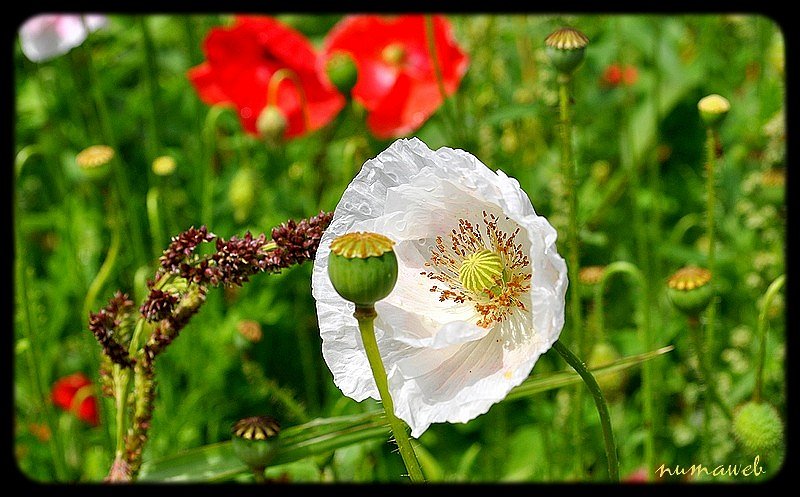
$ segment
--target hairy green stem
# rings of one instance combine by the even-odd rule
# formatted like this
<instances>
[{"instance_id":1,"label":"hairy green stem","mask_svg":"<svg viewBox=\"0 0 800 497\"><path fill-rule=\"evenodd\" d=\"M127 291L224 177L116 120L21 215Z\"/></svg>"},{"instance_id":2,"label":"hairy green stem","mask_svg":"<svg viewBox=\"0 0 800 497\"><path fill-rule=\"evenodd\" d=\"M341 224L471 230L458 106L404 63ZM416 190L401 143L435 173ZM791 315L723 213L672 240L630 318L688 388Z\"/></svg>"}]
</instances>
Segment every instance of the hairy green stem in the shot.
<instances>
[{"instance_id":1,"label":"hairy green stem","mask_svg":"<svg viewBox=\"0 0 800 497\"><path fill-rule=\"evenodd\" d=\"M222 105L215 105L210 107L206 116L202 131L202 135L205 146L205 166L201 175L200 194L201 203L200 208L200 223L208 226L212 226L213 206L213 182L215 165L216 135L217 125L219 118L229 109Z\"/></svg>"},{"instance_id":2,"label":"hairy green stem","mask_svg":"<svg viewBox=\"0 0 800 497\"><path fill-rule=\"evenodd\" d=\"M98 295L111 274L116 264L121 246L120 219L113 219L114 227L112 231L110 245L105 259L98 272L88 288L84 301L82 309L82 320L87 320L83 323L88 325L88 317Z\"/></svg>"},{"instance_id":3,"label":"hairy green stem","mask_svg":"<svg viewBox=\"0 0 800 497\"><path fill-rule=\"evenodd\" d=\"M766 356L766 341L769 324L767 316L769 308L773 299L783 286L786 278L784 274L775 279L767 289L762 301L758 319L757 334L758 332L759 348L756 369L756 379L753 397L753 401L757 403L761 402L763 383L763 373Z\"/></svg>"},{"instance_id":4,"label":"hairy green stem","mask_svg":"<svg viewBox=\"0 0 800 497\"><path fill-rule=\"evenodd\" d=\"M706 233L708 246L707 257L707 268L712 274L716 276L715 248L715 207L716 203L715 186L716 152L716 133L713 128L709 127L706 134L706 162L705 166L706 178ZM716 295L711 301L706 312L706 346L707 352L713 356L715 349L714 343L715 339Z\"/></svg>"},{"instance_id":5,"label":"hairy green stem","mask_svg":"<svg viewBox=\"0 0 800 497\"><path fill-rule=\"evenodd\" d=\"M147 160L151 161L157 157L160 145L160 141L158 129L157 106L159 100L157 80L157 68L154 44L144 16L140 16L137 18L143 41L145 62L142 66L142 72L147 88L149 96L149 105L143 106L146 108L147 124L150 136L145 142L145 149L147 152Z\"/></svg>"},{"instance_id":6,"label":"hairy green stem","mask_svg":"<svg viewBox=\"0 0 800 497\"><path fill-rule=\"evenodd\" d=\"M717 405L728 420L732 420L733 417L731 408L723 401L717 390L715 381L713 379L708 363L707 351L705 347L707 342L703 340L699 319L691 316L688 320L691 338L696 351L699 369L700 382L704 390L704 397ZM704 399L704 408L705 412L704 425L708 429L707 424L710 412L710 403ZM706 429L706 437L711 435Z\"/></svg>"},{"instance_id":7,"label":"hairy green stem","mask_svg":"<svg viewBox=\"0 0 800 497\"><path fill-rule=\"evenodd\" d=\"M619 467L614 436L610 417L607 405L601 389L591 372L587 368L583 361L576 356L558 339L552 346L572 368L580 375L591 394L596 405L602 428L608 467L609 478L613 482L619 482Z\"/></svg>"},{"instance_id":8,"label":"hairy green stem","mask_svg":"<svg viewBox=\"0 0 800 497\"><path fill-rule=\"evenodd\" d=\"M374 320L377 315L373 306L356 306L355 316L358 321L361 337L389 424L399 449L400 454L407 469L408 475L412 482L420 483L425 481L420 465L406 430L406 425L394 413L394 408L388 385L388 380L378 346L374 331Z\"/></svg>"},{"instance_id":9,"label":"hairy green stem","mask_svg":"<svg viewBox=\"0 0 800 497\"><path fill-rule=\"evenodd\" d=\"M567 213L568 221L566 243L567 241L568 276L570 281L577 283L579 279L580 266L579 255L579 238L576 167L572 155L572 143L569 88L570 79L567 75L559 74L559 124L561 151L561 171L564 184L564 192L567 202ZM570 288L569 307L571 322L572 337L576 348L581 355L585 354L582 324L582 314L580 298L576 287ZM582 473L582 445L579 441L582 430L581 425L580 407L583 401L581 391L577 390L573 400L572 428L574 437L576 441L575 450L575 461L578 471Z\"/></svg>"}]
</instances>

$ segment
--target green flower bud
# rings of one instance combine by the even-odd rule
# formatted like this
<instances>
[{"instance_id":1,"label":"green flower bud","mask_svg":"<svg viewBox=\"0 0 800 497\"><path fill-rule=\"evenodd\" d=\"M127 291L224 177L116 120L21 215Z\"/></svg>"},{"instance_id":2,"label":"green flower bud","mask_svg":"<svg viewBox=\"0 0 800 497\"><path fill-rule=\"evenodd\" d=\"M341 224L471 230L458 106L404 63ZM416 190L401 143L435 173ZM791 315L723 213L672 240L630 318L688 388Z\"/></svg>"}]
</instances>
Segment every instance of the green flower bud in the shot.
<instances>
[{"instance_id":1,"label":"green flower bud","mask_svg":"<svg viewBox=\"0 0 800 497\"><path fill-rule=\"evenodd\" d=\"M584 59L584 50L589 41L585 34L573 28L560 28L547 36L545 40L546 52L552 63L560 74L568 76L572 74L580 66Z\"/></svg>"},{"instance_id":2,"label":"green flower bud","mask_svg":"<svg viewBox=\"0 0 800 497\"><path fill-rule=\"evenodd\" d=\"M351 55L345 52L340 51L333 54L326 64L326 74L335 87L345 96L349 96L352 89L357 82L358 76L358 72L357 67Z\"/></svg>"},{"instance_id":3,"label":"green flower bud","mask_svg":"<svg viewBox=\"0 0 800 497\"><path fill-rule=\"evenodd\" d=\"M771 168L761 173L759 179L760 192L763 199L769 203L777 205L783 205L785 201L786 186L785 179L786 172L784 168Z\"/></svg>"},{"instance_id":4,"label":"green flower bud","mask_svg":"<svg viewBox=\"0 0 800 497\"><path fill-rule=\"evenodd\" d=\"M601 388L605 396L611 401L618 399L621 395L627 382L627 374L623 371L601 375L597 375L596 380ZM622 357L610 342L598 342L594 346L589 356L587 363L590 368L599 368L615 362Z\"/></svg>"},{"instance_id":5,"label":"green flower bud","mask_svg":"<svg viewBox=\"0 0 800 497\"><path fill-rule=\"evenodd\" d=\"M580 296L587 299L592 299L594 296L594 288L601 280L605 271L605 266L599 265L595 265L593 266L587 266L580 269L578 277L580 283L579 288Z\"/></svg>"},{"instance_id":6,"label":"green flower bud","mask_svg":"<svg viewBox=\"0 0 800 497\"><path fill-rule=\"evenodd\" d=\"M397 280L398 268L396 256L393 251L394 241L378 233L354 232L337 237L331 244L331 252L328 263L328 274L335 289L343 298L360 306L370 306L389 295L393 289Z\"/></svg>"},{"instance_id":7,"label":"green flower bud","mask_svg":"<svg viewBox=\"0 0 800 497\"><path fill-rule=\"evenodd\" d=\"M256 202L256 187L257 177L253 169L245 167L237 170L229 185L228 194L228 198L233 208L233 214L234 220L238 223L242 223L249 217L250 213Z\"/></svg>"},{"instance_id":8,"label":"green flower bud","mask_svg":"<svg viewBox=\"0 0 800 497\"><path fill-rule=\"evenodd\" d=\"M741 445L754 453L763 453L778 447L782 443L783 433L783 424L776 408L767 403L758 403L751 401L740 406L734 414L733 427L734 434Z\"/></svg>"},{"instance_id":9,"label":"green flower bud","mask_svg":"<svg viewBox=\"0 0 800 497\"><path fill-rule=\"evenodd\" d=\"M175 160L172 156L166 155L161 156L153 160L151 167L154 174L158 176L168 176L172 174L175 170L177 165Z\"/></svg>"},{"instance_id":10,"label":"green flower bud","mask_svg":"<svg viewBox=\"0 0 800 497\"><path fill-rule=\"evenodd\" d=\"M667 294L669 299L676 308L688 316L696 316L706 308L710 302L713 295L713 286L709 284L712 276L710 271L706 269L692 266L688 266L678 270L668 279L667 286Z\"/></svg>"},{"instance_id":11,"label":"green flower bud","mask_svg":"<svg viewBox=\"0 0 800 497\"><path fill-rule=\"evenodd\" d=\"M232 443L234 451L239 458L252 469L263 471L272 460L276 452L277 440L280 430L280 425L277 420L269 416L255 416L242 419L232 425Z\"/></svg>"},{"instance_id":12,"label":"green flower bud","mask_svg":"<svg viewBox=\"0 0 800 497\"><path fill-rule=\"evenodd\" d=\"M711 94L701 99L698 103L698 108L701 117L707 126L713 128L717 128L723 121L730 109L730 102L725 98L717 94Z\"/></svg>"},{"instance_id":13,"label":"green flower bud","mask_svg":"<svg viewBox=\"0 0 800 497\"><path fill-rule=\"evenodd\" d=\"M80 171L85 178L94 181L101 181L109 176L111 169L111 162L115 154L114 148L104 145L93 145L84 149L76 155L76 162Z\"/></svg>"},{"instance_id":14,"label":"green flower bud","mask_svg":"<svg viewBox=\"0 0 800 497\"><path fill-rule=\"evenodd\" d=\"M267 105L260 114L257 120L256 125L259 134L268 142L274 144L279 144L283 138L285 131L288 126L288 122L282 111L276 105Z\"/></svg>"}]
</instances>

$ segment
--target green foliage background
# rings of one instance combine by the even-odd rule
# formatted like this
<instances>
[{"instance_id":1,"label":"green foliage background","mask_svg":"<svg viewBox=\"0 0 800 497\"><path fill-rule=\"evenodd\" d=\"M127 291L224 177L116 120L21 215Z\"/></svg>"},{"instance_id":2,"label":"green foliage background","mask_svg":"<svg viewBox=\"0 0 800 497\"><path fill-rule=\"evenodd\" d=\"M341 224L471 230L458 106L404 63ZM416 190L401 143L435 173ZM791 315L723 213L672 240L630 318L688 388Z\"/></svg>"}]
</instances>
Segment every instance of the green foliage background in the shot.
<instances>
[{"instance_id":1,"label":"green foliage background","mask_svg":"<svg viewBox=\"0 0 800 497\"><path fill-rule=\"evenodd\" d=\"M774 197L759 179L767 169L785 168L785 100L784 45L779 26L769 18L747 15L458 15L450 15L456 38L470 57L470 68L457 93L415 134L434 149L443 146L467 149L490 167L517 178L537 209L561 231L566 223L560 180L556 81L543 50L545 36L566 23L583 31L591 40L573 85L575 150L578 168L582 267L629 260L644 270L655 290L653 320L656 346L675 345L675 350L652 361L657 378L656 465L747 464L753 460L732 438L728 420L712 410L713 439L702 444L698 386L685 319L670 307L664 293L667 276L685 264L704 264L704 128L697 112L697 100L713 92L726 96L733 106L719 134L724 151L718 171L718 331L713 366L721 393L733 407L752 396L757 348L756 331L761 299L768 285L785 271L785 196ZM210 27L228 23L229 15L116 15L81 46L49 62L31 63L14 44L14 150L20 170L14 176L16 267L13 366L14 453L21 473L35 481L101 481L113 460L113 404L103 398L101 426L93 428L41 401L55 379L79 370L96 380L100 348L86 328L85 297L109 250L108 198L100 187L79 177L74 155L104 138L94 96L106 100L118 157L132 189L124 200L127 219L142 241L124 238L115 269L89 306L96 312L118 288L143 299L144 283L173 234L204 223L219 237L266 232L288 219L301 219L333 208L362 163L390 144L369 134L362 113L348 107L335 125L274 148L244 133L233 111L203 105L186 78L186 70L202 62L201 41ZM310 285L311 263L273 275L259 275L239 290L211 290L206 305L157 362L158 396L145 458L147 466L186 450L229 440L231 423L242 417L269 413L288 428L314 419L376 411L377 403L350 401L335 386L322 357ZM417 442L427 476L440 481L494 482L593 481L607 478L598 417L586 395L578 439L569 423L570 401L577 387L565 387L503 402L468 424L434 424ZM274 477L284 474L292 481L399 481L406 468L385 437L380 436L269 470ZM640 369L632 369L609 398L623 478L642 467L643 426ZM635 285L615 277L605 293L605 338L622 357L642 353ZM786 348L783 298L779 295L770 309L764 396L786 418ZM277 15L319 45L340 15ZM614 62L636 67L639 79L633 85L609 88L600 83L604 69ZM169 177L157 177L149 167L156 155L174 156L178 169ZM557 354L548 353L534 366L534 376L567 369ZM264 334L258 343L247 342L236 329L242 320L258 321ZM779 473L784 452L760 455L768 477ZM632 226L634 209L641 217L646 243L643 262ZM147 207L147 192L157 190L161 226L154 226ZM232 187L253 202L237 214L230 195ZM47 437L37 436L49 409L58 428ZM212 173L211 203L203 203L202 176ZM458 122L455 131L447 126L447 111ZM589 331L597 338L588 300ZM575 462L576 446L583 455L580 467ZM561 338L571 341L569 322ZM89 62L100 78L90 80ZM230 477L248 482L246 472Z\"/></svg>"}]
</instances>

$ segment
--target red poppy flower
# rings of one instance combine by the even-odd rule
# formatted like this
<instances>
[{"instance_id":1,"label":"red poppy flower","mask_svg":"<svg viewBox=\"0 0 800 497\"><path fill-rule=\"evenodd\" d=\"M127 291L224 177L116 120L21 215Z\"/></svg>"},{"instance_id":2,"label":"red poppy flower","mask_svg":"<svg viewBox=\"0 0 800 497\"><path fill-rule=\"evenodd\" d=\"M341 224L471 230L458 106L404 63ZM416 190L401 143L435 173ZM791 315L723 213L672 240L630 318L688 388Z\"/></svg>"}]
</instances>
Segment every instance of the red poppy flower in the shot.
<instances>
[{"instance_id":1,"label":"red poppy flower","mask_svg":"<svg viewBox=\"0 0 800 497\"><path fill-rule=\"evenodd\" d=\"M613 63L606 67L601 78L601 82L604 86L611 87L615 87L623 84L629 86L633 85L638 79L638 71L635 66L629 65L622 66L616 63Z\"/></svg>"},{"instance_id":2,"label":"red poppy flower","mask_svg":"<svg viewBox=\"0 0 800 497\"><path fill-rule=\"evenodd\" d=\"M352 97L363 105L368 112L367 123L371 131L379 138L397 137L412 132L424 123L443 102L427 41L424 15L381 16L371 15L354 15L344 17L327 35L323 49L323 60L327 60L339 51L349 53L354 59L358 72L358 79L352 90ZM455 42L449 21L441 16L433 16L436 53L446 95L455 93L468 67L468 57Z\"/></svg>"},{"instance_id":3,"label":"red poppy flower","mask_svg":"<svg viewBox=\"0 0 800 497\"><path fill-rule=\"evenodd\" d=\"M99 425L99 417L97 403L92 382L82 373L78 372L64 377L56 381L52 388L51 396L53 404L67 411L73 412L77 417L93 426Z\"/></svg>"},{"instance_id":4,"label":"red poppy flower","mask_svg":"<svg viewBox=\"0 0 800 497\"><path fill-rule=\"evenodd\" d=\"M287 121L284 138L292 138L317 129L331 121L344 105L345 101L318 68L318 56L310 42L301 34L271 17L263 16L237 16L232 27L212 28L204 41L203 48L207 61L188 70L188 77L203 101L208 104L228 103L235 106L244 129L250 133L257 134L257 120L262 110L266 107L270 82L279 70L285 69L279 74L290 75L278 82L273 104L279 107ZM305 110L302 104L304 98L306 103Z\"/></svg>"}]
</instances>

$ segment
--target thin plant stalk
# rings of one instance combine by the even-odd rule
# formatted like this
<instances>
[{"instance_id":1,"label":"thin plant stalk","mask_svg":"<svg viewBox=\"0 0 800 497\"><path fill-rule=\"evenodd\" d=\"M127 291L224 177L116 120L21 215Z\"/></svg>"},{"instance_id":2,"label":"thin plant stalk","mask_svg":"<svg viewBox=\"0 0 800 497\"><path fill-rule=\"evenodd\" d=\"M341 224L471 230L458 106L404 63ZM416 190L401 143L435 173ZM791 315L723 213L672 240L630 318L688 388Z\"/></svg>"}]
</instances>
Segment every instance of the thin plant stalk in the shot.
<instances>
[{"instance_id":1,"label":"thin plant stalk","mask_svg":"<svg viewBox=\"0 0 800 497\"><path fill-rule=\"evenodd\" d=\"M383 362L381 358L374 330L374 321L377 315L373 306L356 306L355 316L358 322L362 340L383 405L392 432L399 449L400 454L407 469L408 475L412 482L421 483L425 481L421 467L413 448L404 423L394 413L393 401L388 386L388 380Z\"/></svg>"},{"instance_id":2,"label":"thin plant stalk","mask_svg":"<svg viewBox=\"0 0 800 497\"><path fill-rule=\"evenodd\" d=\"M569 350L559 339L552 346L562 357L581 377L592 396L596 406L602 427L605 449L607 460L609 477L612 482L619 482L619 464L617 456L616 446L610 417L607 404L603 395L602 391L594 377L582 360Z\"/></svg>"},{"instance_id":3,"label":"thin plant stalk","mask_svg":"<svg viewBox=\"0 0 800 497\"><path fill-rule=\"evenodd\" d=\"M200 207L200 223L209 226L213 226L213 201L213 182L215 166L216 134L218 121L223 114L227 111L227 107L220 105L215 105L210 107L206 115L202 131L202 135L205 146L205 157L206 167L203 168L200 184L200 197L202 200Z\"/></svg>"},{"instance_id":4,"label":"thin plant stalk","mask_svg":"<svg viewBox=\"0 0 800 497\"><path fill-rule=\"evenodd\" d=\"M456 134L460 128L454 121L454 117L451 113L448 97L444 83L443 74L439 61L435 38L435 28L433 16L427 13L424 17L426 41L437 85L445 110L444 114L447 127L452 138L456 138Z\"/></svg>"},{"instance_id":5,"label":"thin plant stalk","mask_svg":"<svg viewBox=\"0 0 800 497\"><path fill-rule=\"evenodd\" d=\"M157 156L160 145L156 111L159 100L157 80L157 68L154 44L144 16L139 16L137 19L143 40L145 64L142 65L142 72L147 88L149 96L150 104L144 106L146 109L146 118L150 136L145 142L145 149L147 152L147 160L151 161Z\"/></svg>"},{"instance_id":6,"label":"thin plant stalk","mask_svg":"<svg viewBox=\"0 0 800 497\"><path fill-rule=\"evenodd\" d=\"M769 308L775 295L780 291L785 282L785 275L781 275L772 282L768 288L763 298L758 318L758 324L757 329L759 344L759 349L757 358L755 386L753 396L753 401L757 403L761 402L763 386L763 373L766 356L766 341L769 324L767 317Z\"/></svg>"},{"instance_id":7,"label":"thin plant stalk","mask_svg":"<svg viewBox=\"0 0 800 497\"><path fill-rule=\"evenodd\" d=\"M708 364L708 355L702 335L702 331L699 320L695 317L689 317L688 320L690 335L696 349L701 384L704 388L704 410L706 414L710 414L710 401L716 404L725 417L729 420L733 419L732 411L719 394ZM708 416L705 416L704 423L708 422ZM706 431L706 437L710 433Z\"/></svg>"},{"instance_id":8,"label":"thin plant stalk","mask_svg":"<svg viewBox=\"0 0 800 497\"><path fill-rule=\"evenodd\" d=\"M706 162L705 166L706 178L706 234L708 246L707 255L707 267L712 274L716 274L715 247L715 215L716 195L715 189L716 151L716 133L713 128L708 127L706 135ZM705 339L707 352L714 355L715 347L716 295L711 301L706 312L706 335Z\"/></svg>"},{"instance_id":9,"label":"thin plant stalk","mask_svg":"<svg viewBox=\"0 0 800 497\"><path fill-rule=\"evenodd\" d=\"M564 184L564 192L567 202L567 215L568 219L567 234L567 242L568 276L570 281L575 282L579 281L580 264L579 255L579 240L577 192L576 167L572 155L572 134L571 127L569 85L572 78L561 73L558 77L559 87L559 135L561 147L561 171ZM580 299L576 288L570 289L569 308L574 344L579 353L584 354L584 342L582 322L583 318ZM582 445L579 441L581 430L580 406L582 405L582 396L578 390L573 400L573 435L576 441L575 460L579 471L582 471Z\"/></svg>"},{"instance_id":10,"label":"thin plant stalk","mask_svg":"<svg viewBox=\"0 0 800 497\"><path fill-rule=\"evenodd\" d=\"M45 421L52 437L49 447L55 473L56 480L62 481L66 478L67 472L62 440L55 413L46 393L48 390L39 369L39 365L42 364L38 340L34 333L35 328L32 321L32 312L29 305L28 282L29 273L25 260L25 252L21 242L21 234L18 223L13 223L16 228L15 239L15 292L22 318L22 329L29 345L25 349L26 363L30 373L35 397L44 413Z\"/></svg>"},{"instance_id":11,"label":"thin plant stalk","mask_svg":"<svg viewBox=\"0 0 800 497\"><path fill-rule=\"evenodd\" d=\"M128 168L124 166L123 162L118 153L119 149L111 124L110 115L103 95L101 90L99 77L94 66L90 40L91 36L87 36L87 40L80 47L85 53L85 69L90 81L91 92L96 108L96 116L100 125L100 133L105 143L112 147L117 153L113 162L114 170L115 185L118 191L118 198L127 206L130 237L130 243L137 266L141 264L146 260L144 244L139 217L135 207L135 202L132 201L130 180L128 176ZM85 19L82 17L85 30L89 32Z\"/></svg>"},{"instance_id":12,"label":"thin plant stalk","mask_svg":"<svg viewBox=\"0 0 800 497\"><path fill-rule=\"evenodd\" d=\"M594 302L599 336L605 335L603 294L609 278L615 274L628 274L643 291L639 298L635 299L641 318L641 340L643 348L647 351L652 350L651 307L644 292L646 286L646 276L633 264L626 261L618 261L608 265L605 269L601 279L595 287ZM648 479L652 473L655 461L655 438L653 398L653 376L652 369L647 362L642 368L643 402L643 418L646 434L644 442L645 463Z\"/></svg>"}]
</instances>

